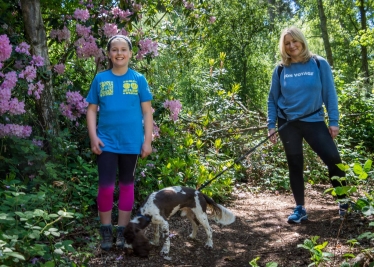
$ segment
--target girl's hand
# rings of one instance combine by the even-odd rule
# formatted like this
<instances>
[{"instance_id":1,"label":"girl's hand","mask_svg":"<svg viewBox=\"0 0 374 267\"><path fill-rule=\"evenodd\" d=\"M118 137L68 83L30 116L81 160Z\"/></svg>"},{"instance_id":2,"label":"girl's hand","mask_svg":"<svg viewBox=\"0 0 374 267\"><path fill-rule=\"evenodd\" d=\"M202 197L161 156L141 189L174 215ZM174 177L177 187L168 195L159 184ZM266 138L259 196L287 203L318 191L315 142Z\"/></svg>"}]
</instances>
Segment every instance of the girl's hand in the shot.
<instances>
[{"instance_id":1,"label":"girl's hand","mask_svg":"<svg viewBox=\"0 0 374 267\"><path fill-rule=\"evenodd\" d=\"M141 158L145 158L152 153L152 148L151 144L149 144L143 143L141 151Z\"/></svg>"},{"instance_id":2,"label":"girl's hand","mask_svg":"<svg viewBox=\"0 0 374 267\"><path fill-rule=\"evenodd\" d=\"M104 147L105 146L103 142L97 137L95 138L93 139L95 140L91 140L91 150L94 154L99 155L102 153L101 147Z\"/></svg>"},{"instance_id":3,"label":"girl's hand","mask_svg":"<svg viewBox=\"0 0 374 267\"><path fill-rule=\"evenodd\" d=\"M276 131L273 127L272 129L269 129L268 132L268 136L272 136L270 138L270 140L274 145L277 141L277 135L273 133L277 132Z\"/></svg>"}]
</instances>

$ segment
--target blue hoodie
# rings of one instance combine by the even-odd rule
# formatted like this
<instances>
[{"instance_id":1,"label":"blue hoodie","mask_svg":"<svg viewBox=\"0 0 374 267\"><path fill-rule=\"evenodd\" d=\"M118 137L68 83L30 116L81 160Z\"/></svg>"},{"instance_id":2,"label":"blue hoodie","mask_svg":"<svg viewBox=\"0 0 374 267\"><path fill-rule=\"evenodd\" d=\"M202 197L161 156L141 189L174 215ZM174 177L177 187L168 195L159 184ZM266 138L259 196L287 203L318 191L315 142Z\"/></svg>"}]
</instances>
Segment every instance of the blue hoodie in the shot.
<instances>
[{"instance_id":1,"label":"blue hoodie","mask_svg":"<svg viewBox=\"0 0 374 267\"><path fill-rule=\"evenodd\" d=\"M321 110L315 114L300 121L313 122L324 121L325 117L324 110L322 107L323 103L328 113L329 122L329 126L338 126L339 115L338 106L337 95L334 84L332 72L329 64L324 58L317 56L320 63L319 69L317 63L312 57L307 63L293 63L289 66L284 66L280 76L278 76L278 66L273 70L272 81L268 98L268 129L275 128L278 117L290 120L309 114L321 108ZM284 117L280 110L281 108L287 116L287 118Z\"/></svg>"}]
</instances>

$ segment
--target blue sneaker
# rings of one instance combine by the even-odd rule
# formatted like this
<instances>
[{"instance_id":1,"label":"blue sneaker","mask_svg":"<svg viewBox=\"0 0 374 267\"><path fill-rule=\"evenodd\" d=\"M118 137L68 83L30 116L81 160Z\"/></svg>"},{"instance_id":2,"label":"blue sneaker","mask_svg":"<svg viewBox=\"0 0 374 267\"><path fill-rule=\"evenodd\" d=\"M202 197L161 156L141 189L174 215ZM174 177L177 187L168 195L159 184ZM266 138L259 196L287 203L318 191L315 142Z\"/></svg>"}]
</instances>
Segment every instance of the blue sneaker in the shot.
<instances>
[{"instance_id":1,"label":"blue sneaker","mask_svg":"<svg viewBox=\"0 0 374 267\"><path fill-rule=\"evenodd\" d=\"M288 217L288 223L300 223L300 222L308 219L308 217L305 208L302 207L302 205L297 205L292 214Z\"/></svg>"}]
</instances>

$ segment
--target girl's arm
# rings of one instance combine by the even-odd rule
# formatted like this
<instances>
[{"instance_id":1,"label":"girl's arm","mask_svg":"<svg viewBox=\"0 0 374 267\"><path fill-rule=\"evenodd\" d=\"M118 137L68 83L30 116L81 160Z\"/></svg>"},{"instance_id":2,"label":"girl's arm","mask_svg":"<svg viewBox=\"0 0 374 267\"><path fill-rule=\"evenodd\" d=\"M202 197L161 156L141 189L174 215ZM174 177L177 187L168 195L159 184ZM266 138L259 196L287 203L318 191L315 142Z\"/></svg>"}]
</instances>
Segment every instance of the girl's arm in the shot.
<instances>
[{"instance_id":1,"label":"girl's arm","mask_svg":"<svg viewBox=\"0 0 374 267\"><path fill-rule=\"evenodd\" d=\"M141 104L143 116L144 124L144 142L142 146L141 157L144 158L151 154L152 150L152 146L151 145L152 141L153 125L153 113L151 104L151 100L146 102L142 102Z\"/></svg>"},{"instance_id":2,"label":"girl's arm","mask_svg":"<svg viewBox=\"0 0 374 267\"><path fill-rule=\"evenodd\" d=\"M100 146L103 147L104 145L102 141L97 137L96 130L97 116L97 112L98 106L94 104L89 104L87 111L86 117L87 121L87 125L91 146L91 151L95 154L100 155L102 151L101 150Z\"/></svg>"}]
</instances>

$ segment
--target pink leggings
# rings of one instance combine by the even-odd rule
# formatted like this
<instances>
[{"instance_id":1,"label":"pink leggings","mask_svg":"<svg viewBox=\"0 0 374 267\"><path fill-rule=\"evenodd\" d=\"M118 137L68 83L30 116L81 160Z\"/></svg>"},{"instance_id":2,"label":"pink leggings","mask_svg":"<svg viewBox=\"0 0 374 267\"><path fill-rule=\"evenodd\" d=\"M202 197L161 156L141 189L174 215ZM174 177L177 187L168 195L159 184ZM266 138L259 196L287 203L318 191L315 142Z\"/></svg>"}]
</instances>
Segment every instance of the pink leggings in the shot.
<instances>
[{"instance_id":1,"label":"pink leggings","mask_svg":"<svg viewBox=\"0 0 374 267\"><path fill-rule=\"evenodd\" d=\"M131 211L134 203L134 184L124 185L120 184L119 187L119 192L118 209L124 211ZM113 204L113 200L114 186L108 187L101 187L99 186L97 199L98 209L101 212L106 212L112 210Z\"/></svg>"},{"instance_id":2,"label":"pink leggings","mask_svg":"<svg viewBox=\"0 0 374 267\"><path fill-rule=\"evenodd\" d=\"M132 154L118 154L103 151L97 158L99 177L99 183L97 199L98 210L101 212L106 212L112 210L113 206L113 195L115 187L115 183L117 174L117 169L118 167L119 187L119 192L118 209L124 211L131 211L134 203L134 179L135 171L138 155Z\"/></svg>"}]
</instances>

